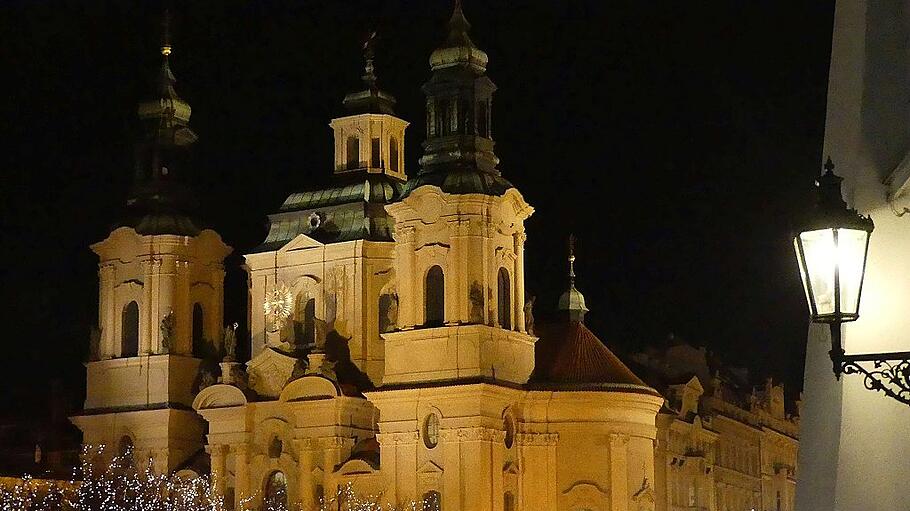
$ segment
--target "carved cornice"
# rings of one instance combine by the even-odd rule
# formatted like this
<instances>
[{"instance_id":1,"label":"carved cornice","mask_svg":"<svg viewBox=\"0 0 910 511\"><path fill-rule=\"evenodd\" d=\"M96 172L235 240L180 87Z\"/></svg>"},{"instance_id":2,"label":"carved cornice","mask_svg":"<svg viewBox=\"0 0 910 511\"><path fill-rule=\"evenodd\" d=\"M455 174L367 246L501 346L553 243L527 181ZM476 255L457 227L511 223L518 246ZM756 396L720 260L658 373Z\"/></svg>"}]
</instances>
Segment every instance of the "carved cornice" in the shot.
<instances>
[{"instance_id":1,"label":"carved cornice","mask_svg":"<svg viewBox=\"0 0 910 511\"><path fill-rule=\"evenodd\" d=\"M464 428L459 428L441 429L440 436L443 442L459 442L476 441L503 442L505 437L505 432L495 429L479 427L468 427Z\"/></svg>"},{"instance_id":2,"label":"carved cornice","mask_svg":"<svg viewBox=\"0 0 910 511\"><path fill-rule=\"evenodd\" d=\"M324 437L316 440L316 444L319 448L324 449L338 449L343 448L352 443L353 443L353 439L341 437Z\"/></svg>"},{"instance_id":3,"label":"carved cornice","mask_svg":"<svg viewBox=\"0 0 910 511\"><path fill-rule=\"evenodd\" d=\"M519 445L530 446L555 446L558 442L558 433L518 433L516 436L516 440Z\"/></svg>"},{"instance_id":4,"label":"carved cornice","mask_svg":"<svg viewBox=\"0 0 910 511\"><path fill-rule=\"evenodd\" d=\"M416 444L419 438L418 432L401 432L399 433L381 433L376 435L376 438L380 445L399 445Z\"/></svg>"}]
</instances>

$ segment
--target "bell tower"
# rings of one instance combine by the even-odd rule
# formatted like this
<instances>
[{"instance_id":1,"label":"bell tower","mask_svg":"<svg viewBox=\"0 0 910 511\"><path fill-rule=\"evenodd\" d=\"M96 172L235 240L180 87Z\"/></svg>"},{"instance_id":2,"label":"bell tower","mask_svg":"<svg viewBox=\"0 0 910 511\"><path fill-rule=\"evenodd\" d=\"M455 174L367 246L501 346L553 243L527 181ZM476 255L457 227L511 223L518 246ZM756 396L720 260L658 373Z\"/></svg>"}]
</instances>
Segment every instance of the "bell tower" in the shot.
<instances>
[{"instance_id":1,"label":"bell tower","mask_svg":"<svg viewBox=\"0 0 910 511\"><path fill-rule=\"evenodd\" d=\"M341 175L366 171L370 174L382 174L402 182L407 179L404 167L404 131L409 123L395 116L393 109L396 99L378 88L374 65L376 31L364 44L365 69L362 78L365 88L361 91L348 94L342 102L350 115L331 120L330 125L334 132L335 154L335 175Z\"/></svg>"},{"instance_id":2,"label":"bell tower","mask_svg":"<svg viewBox=\"0 0 910 511\"><path fill-rule=\"evenodd\" d=\"M398 331L386 335L386 367L384 383L405 383L469 378L496 379L518 384L526 383L534 363L533 338L526 333L524 310L524 221L534 212L515 187L501 176L493 149L490 106L495 84L486 76L487 54L475 46L468 34L469 25L458 2L448 23L448 34L444 44L430 55L431 78L422 86L427 98L427 136L418 174L407 182L402 200L386 207L395 220L395 272L399 295Z\"/></svg>"},{"instance_id":3,"label":"bell tower","mask_svg":"<svg viewBox=\"0 0 910 511\"><path fill-rule=\"evenodd\" d=\"M138 459L152 458L157 470L170 471L202 448L203 432L201 420L190 408L202 377L200 366L203 358L218 358L223 311L223 260L231 250L214 230L206 229L195 214L196 202L188 187L188 150L197 138L188 125L192 108L176 94L170 60L172 52L167 15L163 24L160 66L153 99L139 103L138 112L143 131L135 146L134 178L123 216L106 239L91 246L99 258L99 325L92 336L87 370L87 391L83 414L71 419L83 431L85 444L106 446L109 451L131 444Z\"/></svg>"}]
</instances>

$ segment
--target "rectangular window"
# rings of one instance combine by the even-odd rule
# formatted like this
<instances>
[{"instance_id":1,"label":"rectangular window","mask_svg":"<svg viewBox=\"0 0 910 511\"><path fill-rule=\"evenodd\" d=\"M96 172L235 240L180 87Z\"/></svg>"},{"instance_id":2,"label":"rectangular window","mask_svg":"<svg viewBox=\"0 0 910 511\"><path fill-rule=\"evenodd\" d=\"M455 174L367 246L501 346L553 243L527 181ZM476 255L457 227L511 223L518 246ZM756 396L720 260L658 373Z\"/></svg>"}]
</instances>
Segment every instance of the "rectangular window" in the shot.
<instances>
[{"instance_id":1,"label":"rectangular window","mask_svg":"<svg viewBox=\"0 0 910 511\"><path fill-rule=\"evenodd\" d=\"M347 169L354 169L360 167L359 144L359 139L354 136L349 136L346 145Z\"/></svg>"},{"instance_id":2,"label":"rectangular window","mask_svg":"<svg viewBox=\"0 0 910 511\"><path fill-rule=\"evenodd\" d=\"M486 137L489 138L488 125L488 104L485 100L478 103L477 114L477 134L482 137Z\"/></svg>"},{"instance_id":3,"label":"rectangular window","mask_svg":"<svg viewBox=\"0 0 910 511\"><path fill-rule=\"evenodd\" d=\"M371 167L376 168L380 168L381 166L380 138L372 138L371 143Z\"/></svg>"},{"instance_id":4,"label":"rectangular window","mask_svg":"<svg viewBox=\"0 0 910 511\"><path fill-rule=\"evenodd\" d=\"M394 137L390 137L390 152L389 157L391 170L395 172L399 172L399 157L398 140Z\"/></svg>"}]
</instances>

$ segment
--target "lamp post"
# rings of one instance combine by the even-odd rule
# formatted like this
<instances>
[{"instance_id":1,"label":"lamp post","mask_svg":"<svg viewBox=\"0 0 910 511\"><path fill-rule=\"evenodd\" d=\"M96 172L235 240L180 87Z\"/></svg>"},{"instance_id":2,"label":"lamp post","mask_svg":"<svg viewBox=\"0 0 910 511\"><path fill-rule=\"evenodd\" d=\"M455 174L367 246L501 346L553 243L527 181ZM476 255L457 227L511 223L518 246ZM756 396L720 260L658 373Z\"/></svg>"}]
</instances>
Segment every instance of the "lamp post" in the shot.
<instances>
[{"instance_id":1,"label":"lamp post","mask_svg":"<svg viewBox=\"0 0 910 511\"><path fill-rule=\"evenodd\" d=\"M910 406L910 352L846 354L842 344L841 323L858 320L860 300L868 252L869 240L874 227L873 221L848 208L841 194L841 178L833 173L834 166L829 157L824 167L826 172L817 180L818 198L814 214L794 237L794 245L812 322L827 323L830 327L832 347L829 353L837 380L843 374L863 374L865 387L870 390L880 391ZM864 363L872 363L868 368Z\"/></svg>"}]
</instances>

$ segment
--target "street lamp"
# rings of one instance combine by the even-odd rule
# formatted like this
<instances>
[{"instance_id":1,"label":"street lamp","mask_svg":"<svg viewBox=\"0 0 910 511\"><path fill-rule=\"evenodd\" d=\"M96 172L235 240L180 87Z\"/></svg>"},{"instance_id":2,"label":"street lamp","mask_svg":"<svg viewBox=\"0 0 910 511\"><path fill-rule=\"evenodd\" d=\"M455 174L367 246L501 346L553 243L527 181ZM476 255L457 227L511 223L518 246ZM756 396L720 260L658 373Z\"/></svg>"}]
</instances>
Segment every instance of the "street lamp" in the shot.
<instances>
[{"instance_id":1,"label":"street lamp","mask_svg":"<svg viewBox=\"0 0 910 511\"><path fill-rule=\"evenodd\" d=\"M866 389L882 392L906 404L910 404L910 352L846 354L842 346L841 323L858 320L860 299L868 252L869 240L874 227L873 221L848 208L841 194L841 178L833 173L834 165L828 157L824 173L817 181L818 199L814 215L794 237L794 244L812 321L830 325L832 348L829 352L836 378L843 374L864 374ZM871 362L873 367L864 367L863 362Z\"/></svg>"}]
</instances>

